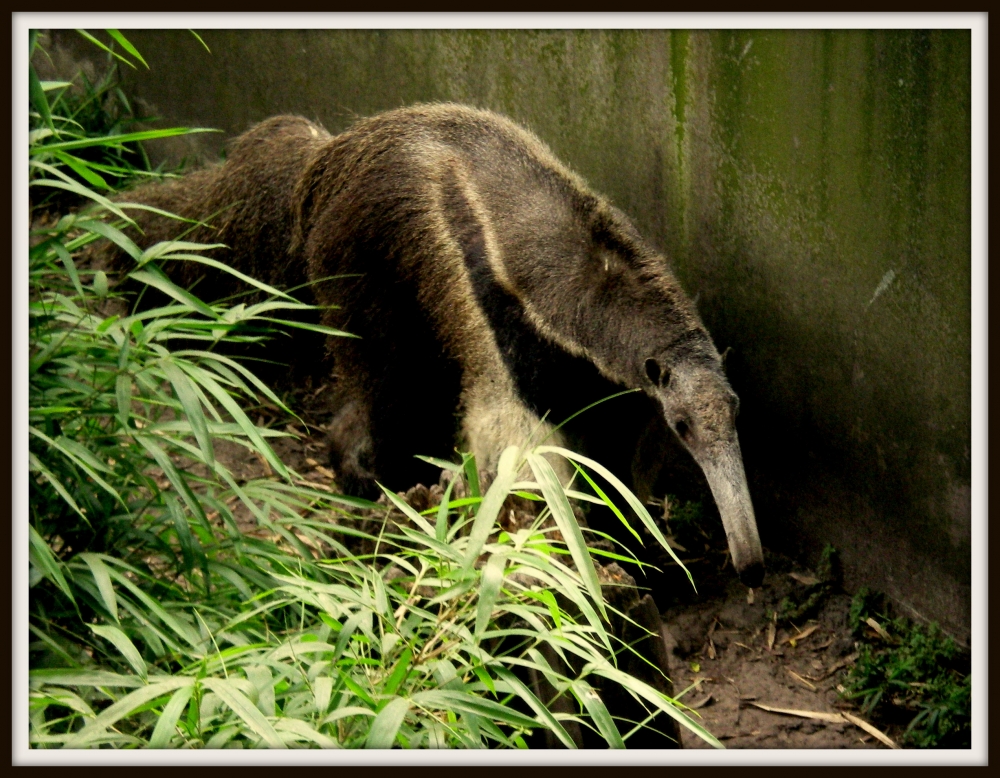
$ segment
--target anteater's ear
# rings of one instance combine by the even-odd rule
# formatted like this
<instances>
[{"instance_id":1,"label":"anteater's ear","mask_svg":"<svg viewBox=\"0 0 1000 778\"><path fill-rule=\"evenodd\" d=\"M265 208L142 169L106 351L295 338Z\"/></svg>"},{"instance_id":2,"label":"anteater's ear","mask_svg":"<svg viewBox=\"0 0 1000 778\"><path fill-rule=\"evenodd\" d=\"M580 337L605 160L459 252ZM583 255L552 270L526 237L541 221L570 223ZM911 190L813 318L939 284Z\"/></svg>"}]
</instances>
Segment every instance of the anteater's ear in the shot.
<instances>
[{"instance_id":1,"label":"anteater's ear","mask_svg":"<svg viewBox=\"0 0 1000 778\"><path fill-rule=\"evenodd\" d=\"M725 373L727 356L732 350L732 346L727 346L720 356L721 366Z\"/></svg>"}]
</instances>

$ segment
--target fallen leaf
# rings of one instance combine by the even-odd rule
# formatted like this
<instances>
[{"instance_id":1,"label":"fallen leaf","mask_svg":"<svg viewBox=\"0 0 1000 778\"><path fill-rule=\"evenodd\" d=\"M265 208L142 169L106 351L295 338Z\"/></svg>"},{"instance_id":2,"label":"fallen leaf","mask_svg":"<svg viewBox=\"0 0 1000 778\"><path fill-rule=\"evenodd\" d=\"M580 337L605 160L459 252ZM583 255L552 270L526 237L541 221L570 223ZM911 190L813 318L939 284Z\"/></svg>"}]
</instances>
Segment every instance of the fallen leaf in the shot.
<instances>
[{"instance_id":1,"label":"fallen leaf","mask_svg":"<svg viewBox=\"0 0 1000 778\"><path fill-rule=\"evenodd\" d=\"M878 739L892 749L900 749L900 746L895 743L892 739L869 723L850 713L844 711L841 714L846 720L867 732Z\"/></svg>"},{"instance_id":2,"label":"fallen leaf","mask_svg":"<svg viewBox=\"0 0 1000 778\"><path fill-rule=\"evenodd\" d=\"M819 624L814 624L801 631L796 635L785 638L783 642L789 642L794 647L797 641L800 641L813 634L819 628Z\"/></svg>"},{"instance_id":3,"label":"fallen leaf","mask_svg":"<svg viewBox=\"0 0 1000 778\"><path fill-rule=\"evenodd\" d=\"M716 651L714 643L710 637L708 643L708 655L711 660L716 659Z\"/></svg>"},{"instance_id":4,"label":"fallen leaf","mask_svg":"<svg viewBox=\"0 0 1000 778\"><path fill-rule=\"evenodd\" d=\"M767 630L766 645L769 652L773 649L775 638L776 629L776 625L774 620L768 624Z\"/></svg>"},{"instance_id":5,"label":"fallen leaf","mask_svg":"<svg viewBox=\"0 0 1000 778\"><path fill-rule=\"evenodd\" d=\"M753 588L748 588L747 599L747 605L753 605L755 599L754 592Z\"/></svg>"},{"instance_id":6,"label":"fallen leaf","mask_svg":"<svg viewBox=\"0 0 1000 778\"><path fill-rule=\"evenodd\" d=\"M335 480L335 474L329 469L320 465L316 465L314 470L330 480Z\"/></svg>"},{"instance_id":7,"label":"fallen leaf","mask_svg":"<svg viewBox=\"0 0 1000 778\"><path fill-rule=\"evenodd\" d=\"M312 467L315 467L319 465L319 463L317 460L307 457L305 460L306 464Z\"/></svg>"},{"instance_id":8,"label":"fallen leaf","mask_svg":"<svg viewBox=\"0 0 1000 778\"><path fill-rule=\"evenodd\" d=\"M804 585L814 585L820 583L819 579L812 576L793 572L788 574L790 578Z\"/></svg>"},{"instance_id":9,"label":"fallen leaf","mask_svg":"<svg viewBox=\"0 0 1000 778\"><path fill-rule=\"evenodd\" d=\"M824 712L793 709L786 709L769 706L761 703L750 701L749 704L766 711L781 714L826 721L834 723L840 723L846 720L838 713L830 713Z\"/></svg>"},{"instance_id":10,"label":"fallen leaf","mask_svg":"<svg viewBox=\"0 0 1000 778\"><path fill-rule=\"evenodd\" d=\"M690 665L691 670L696 673L701 671L700 670L700 666L701 665L696 662L691 662Z\"/></svg>"},{"instance_id":11,"label":"fallen leaf","mask_svg":"<svg viewBox=\"0 0 1000 778\"><path fill-rule=\"evenodd\" d=\"M705 698L690 705L688 707L692 709L699 709L709 704L713 699L713 694L708 694Z\"/></svg>"},{"instance_id":12,"label":"fallen leaf","mask_svg":"<svg viewBox=\"0 0 1000 778\"><path fill-rule=\"evenodd\" d=\"M882 639L888 642L892 642L892 639L886 630L877 622L869 616L865 621Z\"/></svg>"},{"instance_id":13,"label":"fallen leaf","mask_svg":"<svg viewBox=\"0 0 1000 778\"><path fill-rule=\"evenodd\" d=\"M801 676L790 669L786 667L787 672L796 680L811 690L816 692L816 687L811 683Z\"/></svg>"},{"instance_id":14,"label":"fallen leaf","mask_svg":"<svg viewBox=\"0 0 1000 778\"><path fill-rule=\"evenodd\" d=\"M327 492L334 493L334 490L329 486L323 483L319 482L300 480L295 482L300 485L306 486L321 490Z\"/></svg>"}]
</instances>

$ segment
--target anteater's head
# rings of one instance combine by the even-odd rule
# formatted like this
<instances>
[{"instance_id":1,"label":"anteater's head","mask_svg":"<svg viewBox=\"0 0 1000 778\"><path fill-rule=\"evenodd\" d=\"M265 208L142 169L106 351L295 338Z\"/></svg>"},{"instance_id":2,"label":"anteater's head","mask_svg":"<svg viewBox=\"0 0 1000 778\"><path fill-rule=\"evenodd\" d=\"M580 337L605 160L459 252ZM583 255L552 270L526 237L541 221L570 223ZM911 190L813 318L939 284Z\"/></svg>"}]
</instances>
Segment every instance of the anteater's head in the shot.
<instances>
[{"instance_id":1,"label":"anteater's head","mask_svg":"<svg viewBox=\"0 0 1000 778\"><path fill-rule=\"evenodd\" d=\"M739 402L723 373L717 357L692 356L673 362L666 353L647 357L643 365L645 390L658 400L667 423L704 471L723 522L734 565L742 582L751 587L760 587L764 573L763 555L743 465L735 424Z\"/></svg>"}]
</instances>

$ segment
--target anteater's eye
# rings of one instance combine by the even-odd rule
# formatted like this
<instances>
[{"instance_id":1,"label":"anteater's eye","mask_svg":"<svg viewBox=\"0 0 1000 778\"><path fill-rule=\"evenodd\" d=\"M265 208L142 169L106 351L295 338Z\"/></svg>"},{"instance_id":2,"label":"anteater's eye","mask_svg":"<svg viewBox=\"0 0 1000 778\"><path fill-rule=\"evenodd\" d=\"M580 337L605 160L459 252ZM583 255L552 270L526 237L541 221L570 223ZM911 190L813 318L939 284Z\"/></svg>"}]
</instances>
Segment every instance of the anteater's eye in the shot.
<instances>
[{"instance_id":1,"label":"anteater's eye","mask_svg":"<svg viewBox=\"0 0 1000 778\"><path fill-rule=\"evenodd\" d=\"M647 376L654 385L659 385L661 374L661 369L659 363L654 359L650 358L645 361L645 371Z\"/></svg>"},{"instance_id":2,"label":"anteater's eye","mask_svg":"<svg viewBox=\"0 0 1000 778\"><path fill-rule=\"evenodd\" d=\"M684 440L688 439L690 435L690 428L688 422L684 419L678 419L675 423L675 429L678 436Z\"/></svg>"}]
</instances>

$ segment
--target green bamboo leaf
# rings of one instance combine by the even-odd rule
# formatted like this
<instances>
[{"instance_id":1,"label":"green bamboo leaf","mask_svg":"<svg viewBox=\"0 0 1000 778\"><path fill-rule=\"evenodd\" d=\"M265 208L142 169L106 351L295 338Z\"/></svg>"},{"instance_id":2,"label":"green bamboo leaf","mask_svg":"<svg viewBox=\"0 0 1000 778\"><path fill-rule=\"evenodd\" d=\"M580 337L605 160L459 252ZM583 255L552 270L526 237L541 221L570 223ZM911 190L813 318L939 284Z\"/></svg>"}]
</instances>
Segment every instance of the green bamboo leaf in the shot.
<instances>
[{"instance_id":1,"label":"green bamboo leaf","mask_svg":"<svg viewBox=\"0 0 1000 778\"><path fill-rule=\"evenodd\" d=\"M79 220L75 226L98 234L110 240L117 245L134 259L138 260L142 253L138 246L129 238L117 228L104 222L94 219Z\"/></svg>"},{"instance_id":2,"label":"green bamboo leaf","mask_svg":"<svg viewBox=\"0 0 1000 778\"><path fill-rule=\"evenodd\" d=\"M106 708L92 721L65 742L63 747L69 749L86 748L99 743L107 729L152 700L185 686L193 686L195 679L188 677L173 677L166 680L143 686ZM135 680L142 683L140 679Z\"/></svg>"},{"instance_id":3,"label":"green bamboo leaf","mask_svg":"<svg viewBox=\"0 0 1000 778\"><path fill-rule=\"evenodd\" d=\"M426 519L395 493L391 491L381 484L378 484L390 501L423 531L430 536L435 536L435 530Z\"/></svg>"},{"instance_id":4,"label":"green bamboo leaf","mask_svg":"<svg viewBox=\"0 0 1000 778\"><path fill-rule=\"evenodd\" d=\"M166 375L183 407L186 416L191 425L195 437L203 454L207 464L211 465L215 461L213 444L201 403L190 377L170 358L160 359L160 364Z\"/></svg>"},{"instance_id":5,"label":"green bamboo leaf","mask_svg":"<svg viewBox=\"0 0 1000 778\"><path fill-rule=\"evenodd\" d=\"M208 523L202 506L198 498L191 489L186 480L178 470L170 458L153 437L137 434L133 437L146 449L164 472L171 484L180 494L190 509L201 522Z\"/></svg>"},{"instance_id":6,"label":"green bamboo leaf","mask_svg":"<svg viewBox=\"0 0 1000 778\"><path fill-rule=\"evenodd\" d=\"M370 618L370 612L364 611L356 612L346 619L338 636L334 652L333 661L339 660L350 638L357 629L363 618Z\"/></svg>"},{"instance_id":7,"label":"green bamboo leaf","mask_svg":"<svg viewBox=\"0 0 1000 778\"><path fill-rule=\"evenodd\" d=\"M114 51L92 35L86 31L81 29L77 29L76 32L92 43L131 67L135 70L135 66L131 61Z\"/></svg>"},{"instance_id":8,"label":"green bamboo leaf","mask_svg":"<svg viewBox=\"0 0 1000 778\"><path fill-rule=\"evenodd\" d=\"M342 670L339 670L341 678L346 686L361 700L373 708L376 708L376 703L367 691L362 687L348 674Z\"/></svg>"},{"instance_id":9,"label":"green bamboo leaf","mask_svg":"<svg viewBox=\"0 0 1000 778\"><path fill-rule=\"evenodd\" d=\"M59 181L52 179L36 179L30 182L30 186L38 186L61 189L91 200L97 203L126 221L133 223L114 203L101 195L71 179L67 181ZM60 175L60 171L53 171Z\"/></svg>"},{"instance_id":10,"label":"green bamboo leaf","mask_svg":"<svg viewBox=\"0 0 1000 778\"><path fill-rule=\"evenodd\" d=\"M516 468L520 455L519 448L512 446L502 452L498 465L496 477L485 495L478 511L470 533L465 557L463 561L463 571L471 570L493 528L503 504L516 478Z\"/></svg>"},{"instance_id":11,"label":"green bamboo leaf","mask_svg":"<svg viewBox=\"0 0 1000 778\"><path fill-rule=\"evenodd\" d=\"M72 462L79 467L103 489L125 507L124 501L116 490L102 478L98 475L97 470L114 473L107 465L97 460L94 454L76 441L64 436L52 439L35 427L29 427L29 434L39 437L68 458Z\"/></svg>"},{"instance_id":12,"label":"green bamboo leaf","mask_svg":"<svg viewBox=\"0 0 1000 778\"><path fill-rule=\"evenodd\" d=\"M85 562L90 570L107 611L116 622L120 623L117 598L108 568L99 555L91 553L81 553L77 557Z\"/></svg>"},{"instance_id":13,"label":"green bamboo leaf","mask_svg":"<svg viewBox=\"0 0 1000 778\"><path fill-rule=\"evenodd\" d=\"M145 265L146 269L129 272L129 276L135 280L158 289L171 297L197 311L208 318L215 320L221 318L215 311L191 293L179 287L168 279L158 268L152 265Z\"/></svg>"},{"instance_id":14,"label":"green bamboo leaf","mask_svg":"<svg viewBox=\"0 0 1000 778\"><path fill-rule=\"evenodd\" d=\"M112 643L125 658L141 678L147 679L147 667L140 654L126 634L116 626L106 625L88 624L87 626L96 634Z\"/></svg>"},{"instance_id":15,"label":"green bamboo leaf","mask_svg":"<svg viewBox=\"0 0 1000 778\"><path fill-rule=\"evenodd\" d=\"M62 152L55 152L54 156L87 181L90 185L99 187L110 190L111 188L103 178L91 168L89 164L69 154Z\"/></svg>"},{"instance_id":16,"label":"green bamboo leaf","mask_svg":"<svg viewBox=\"0 0 1000 778\"><path fill-rule=\"evenodd\" d=\"M613 681L629 691L651 703L657 708L670 716L714 747L720 749L725 748L716 738L703 727L683 713L672 700L647 684L607 664L594 668L593 673Z\"/></svg>"},{"instance_id":17,"label":"green bamboo leaf","mask_svg":"<svg viewBox=\"0 0 1000 778\"><path fill-rule=\"evenodd\" d=\"M585 680L577 679L569 681L574 693L589 713L594 723L610 748L619 749L624 749L626 746L616 725L601 697Z\"/></svg>"},{"instance_id":18,"label":"green bamboo leaf","mask_svg":"<svg viewBox=\"0 0 1000 778\"><path fill-rule=\"evenodd\" d=\"M555 446L540 446L535 449L536 454L555 453L572 462L585 465L600 475L612 485L621 495L657 541L670 555L686 574L694 588L693 577L669 545L644 505L627 486L604 466L589 458L564 448Z\"/></svg>"},{"instance_id":19,"label":"green bamboo leaf","mask_svg":"<svg viewBox=\"0 0 1000 778\"><path fill-rule=\"evenodd\" d=\"M588 592L604 618L608 619L601 587L581 530L559 480L550 463L537 453L528 453L528 462L542 490L543 494Z\"/></svg>"},{"instance_id":20,"label":"green bamboo leaf","mask_svg":"<svg viewBox=\"0 0 1000 778\"><path fill-rule=\"evenodd\" d=\"M69 585L61 570L61 566L47 543L33 526L29 524L29 559L40 570L62 591L75 606L76 602Z\"/></svg>"},{"instance_id":21,"label":"green bamboo leaf","mask_svg":"<svg viewBox=\"0 0 1000 778\"><path fill-rule=\"evenodd\" d=\"M416 455L416 458L447 471L457 474L462 471L462 466L456 463L446 460L434 457L422 455Z\"/></svg>"},{"instance_id":22,"label":"green bamboo leaf","mask_svg":"<svg viewBox=\"0 0 1000 778\"><path fill-rule=\"evenodd\" d=\"M102 269L95 272L92 283L93 290L98 299L102 300L106 298L108 294L108 281L106 273Z\"/></svg>"},{"instance_id":23,"label":"green bamboo leaf","mask_svg":"<svg viewBox=\"0 0 1000 778\"><path fill-rule=\"evenodd\" d=\"M50 483L57 492L78 515L89 525L89 521L72 496L58 477L53 474L33 453L29 452L28 456L29 460L29 469L40 473L44 479Z\"/></svg>"},{"instance_id":24,"label":"green bamboo leaf","mask_svg":"<svg viewBox=\"0 0 1000 778\"><path fill-rule=\"evenodd\" d=\"M89 670L85 671L58 668L56 669L38 669L29 671L29 680L32 686L48 684L56 686L98 688L103 687L118 688L131 688L145 686L145 682L136 675L124 675L105 671Z\"/></svg>"},{"instance_id":25,"label":"green bamboo leaf","mask_svg":"<svg viewBox=\"0 0 1000 778\"><path fill-rule=\"evenodd\" d=\"M449 710L471 714L498 721L509 726L531 730L539 728L539 722L505 705L464 692L436 689L417 693L412 696L413 703L427 708Z\"/></svg>"},{"instance_id":26,"label":"green bamboo leaf","mask_svg":"<svg viewBox=\"0 0 1000 778\"><path fill-rule=\"evenodd\" d=\"M392 747L399 729L412 703L403 698L395 697L378 713L371 725L364 748L375 749L388 749Z\"/></svg>"},{"instance_id":27,"label":"green bamboo leaf","mask_svg":"<svg viewBox=\"0 0 1000 778\"><path fill-rule=\"evenodd\" d=\"M42 84L33 66L29 62L29 98L31 103L42 118L46 125L55 133L55 129L52 120L50 106Z\"/></svg>"},{"instance_id":28,"label":"green bamboo leaf","mask_svg":"<svg viewBox=\"0 0 1000 778\"><path fill-rule=\"evenodd\" d=\"M127 39L122 33L115 29L106 29L105 32L116 41L130 54L141 62L148 69L149 67L138 51Z\"/></svg>"},{"instance_id":29,"label":"green bamboo leaf","mask_svg":"<svg viewBox=\"0 0 1000 778\"><path fill-rule=\"evenodd\" d=\"M42 691L46 699L54 703L71 709L81 714L91 720L96 715L90 705L77 695L70 691L59 689L47 688Z\"/></svg>"},{"instance_id":30,"label":"green bamboo leaf","mask_svg":"<svg viewBox=\"0 0 1000 778\"><path fill-rule=\"evenodd\" d=\"M190 700L194 690L194 686L190 685L177 690L168 702L158 719L147 748L154 749L169 748L171 739L176 733L177 723L184 709Z\"/></svg>"},{"instance_id":31,"label":"green bamboo leaf","mask_svg":"<svg viewBox=\"0 0 1000 778\"><path fill-rule=\"evenodd\" d=\"M265 317L259 317L259 320L296 329L301 329L337 337L356 338L361 337L345 331L318 324L293 320L289 320Z\"/></svg>"},{"instance_id":32,"label":"green bamboo leaf","mask_svg":"<svg viewBox=\"0 0 1000 778\"><path fill-rule=\"evenodd\" d=\"M477 644L491 620L493 609L498 599L504 579L504 570L508 556L501 554L492 554L483 569L477 606L475 629L475 635Z\"/></svg>"},{"instance_id":33,"label":"green bamboo leaf","mask_svg":"<svg viewBox=\"0 0 1000 778\"><path fill-rule=\"evenodd\" d=\"M575 462L571 462L574 466L576 470L586 481L597 494L601 502L609 508L641 545L642 543L641 537L631 525L615 504L589 475L588 473Z\"/></svg>"},{"instance_id":34,"label":"green bamboo leaf","mask_svg":"<svg viewBox=\"0 0 1000 778\"><path fill-rule=\"evenodd\" d=\"M434 536L439 543L445 543L447 535L448 523L448 508L451 494L455 481L455 477L449 480L443 496L437 510Z\"/></svg>"},{"instance_id":35,"label":"green bamboo leaf","mask_svg":"<svg viewBox=\"0 0 1000 778\"><path fill-rule=\"evenodd\" d=\"M237 372L250 382L273 403L282 411L291 414L291 410L282 402L280 398L247 368L229 358L210 352L200 351L196 352L180 351L175 353L175 357L190 356L216 363L215 368L221 375L225 375L235 382L233 375L224 369L228 368ZM199 373L195 373L195 368L184 362L185 368L197 382ZM198 370L207 369L206 367L199 367ZM247 393L252 395L252 391Z\"/></svg>"},{"instance_id":36,"label":"green bamboo leaf","mask_svg":"<svg viewBox=\"0 0 1000 778\"><path fill-rule=\"evenodd\" d=\"M189 626L183 624L162 607L162 605L137 586L127 577L118 571L108 567L109 573L114 581L131 592L147 609L174 632L197 650L201 649L203 641L197 633ZM121 605L127 605L124 600ZM108 557L102 557L107 561Z\"/></svg>"},{"instance_id":37,"label":"green bamboo leaf","mask_svg":"<svg viewBox=\"0 0 1000 778\"><path fill-rule=\"evenodd\" d=\"M296 735L300 739L313 742L321 748L334 749L342 747L337 741L327 736L320 733L311 727L306 722L299 719L287 718L282 718L276 722L275 729L280 732L287 732Z\"/></svg>"},{"instance_id":38,"label":"green bamboo leaf","mask_svg":"<svg viewBox=\"0 0 1000 778\"><path fill-rule=\"evenodd\" d=\"M189 575L194 568L196 563L203 560L204 555L196 538L192 535L189 523L174 495L169 493L164 493L163 499L172 518L175 530L181 549L184 565L184 572Z\"/></svg>"},{"instance_id":39,"label":"green bamboo leaf","mask_svg":"<svg viewBox=\"0 0 1000 778\"><path fill-rule=\"evenodd\" d=\"M55 252L62 262L71 281L78 295L82 297L84 293L83 289L76 266L72 256L62 243L58 241L53 241L51 245L52 250Z\"/></svg>"},{"instance_id":40,"label":"green bamboo leaf","mask_svg":"<svg viewBox=\"0 0 1000 778\"><path fill-rule=\"evenodd\" d=\"M118 417L123 430L129 430L129 421L131 413L132 395L132 377L126 372L121 372L116 378L115 393L118 410Z\"/></svg>"},{"instance_id":41,"label":"green bamboo leaf","mask_svg":"<svg viewBox=\"0 0 1000 778\"><path fill-rule=\"evenodd\" d=\"M276 472L288 481L293 479L288 469L261 435L259 431L225 389L205 371L201 371L198 375L199 383L219 400L220 404L226 409L247 436Z\"/></svg>"},{"instance_id":42,"label":"green bamboo leaf","mask_svg":"<svg viewBox=\"0 0 1000 778\"><path fill-rule=\"evenodd\" d=\"M205 678L200 682L208 689L216 693L219 697L238 717L244 721L251 730L262 738L267 747L281 749L287 748L285 744L270 723L253 703L238 687L233 681L217 678Z\"/></svg>"},{"instance_id":43,"label":"green bamboo leaf","mask_svg":"<svg viewBox=\"0 0 1000 778\"><path fill-rule=\"evenodd\" d=\"M172 253L176 248L176 241L157 244L144 252L141 264L153 259L180 261L186 261L209 266L233 276L248 284L261 290L270 295L297 302L294 297L250 276L244 274L236 270L232 266L209 257L193 254L180 254ZM204 248L217 248L224 247L224 244L214 244L210 246L202 246L198 244L188 244Z\"/></svg>"},{"instance_id":44,"label":"green bamboo leaf","mask_svg":"<svg viewBox=\"0 0 1000 778\"><path fill-rule=\"evenodd\" d=\"M324 716L329 706L332 692L333 680L329 675L324 675L317 678L313 683L313 689L317 713Z\"/></svg>"},{"instance_id":45,"label":"green bamboo leaf","mask_svg":"<svg viewBox=\"0 0 1000 778\"><path fill-rule=\"evenodd\" d=\"M209 569L211 573L218 575L230 582L236 589L245 602L254 599L254 593L252 592L245 579L234 570L219 562L209 561Z\"/></svg>"},{"instance_id":46,"label":"green bamboo leaf","mask_svg":"<svg viewBox=\"0 0 1000 778\"><path fill-rule=\"evenodd\" d=\"M560 741L566 748L573 749L577 748L575 741L571 738L562 725L553 715L521 681L509 670L505 667L496 667L495 671L498 677L503 679L514 693L530 706L538 718Z\"/></svg>"},{"instance_id":47,"label":"green bamboo leaf","mask_svg":"<svg viewBox=\"0 0 1000 778\"><path fill-rule=\"evenodd\" d=\"M387 679L384 687L381 693L387 696L394 695L400 686L408 676L410 669L410 662L413 655L411 650L407 647L396 663L392 672Z\"/></svg>"},{"instance_id":48,"label":"green bamboo leaf","mask_svg":"<svg viewBox=\"0 0 1000 778\"><path fill-rule=\"evenodd\" d=\"M463 462L462 467L465 473L470 495L474 497L481 497L478 469L475 456L471 454L463 454Z\"/></svg>"},{"instance_id":49,"label":"green bamboo leaf","mask_svg":"<svg viewBox=\"0 0 1000 778\"><path fill-rule=\"evenodd\" d=\"M187 30L192 34L205 49L207 52L211 54L211 52L209 48L199 34L192 29Z\"/></svg>"},{"instance_id":50,"label":"green bamboo leaf","mask_svg":"<svg viewBox=\"0 0 1000 778\"><path fill-rule=\"evenodd\" d=\"M177 127L158 130L154 130L120 134L49 144L32 150L33 154L39 151L66 151L97 146L114 147L120 147L127 143L173 137L181 135L210 132L221 132L221 130L205 128L193 128Z\"/></svg>"}]
</instances>

